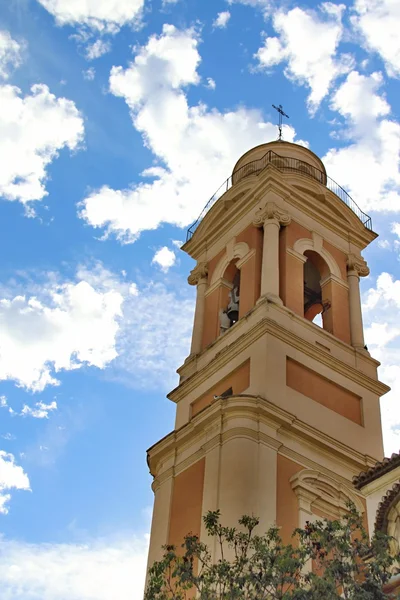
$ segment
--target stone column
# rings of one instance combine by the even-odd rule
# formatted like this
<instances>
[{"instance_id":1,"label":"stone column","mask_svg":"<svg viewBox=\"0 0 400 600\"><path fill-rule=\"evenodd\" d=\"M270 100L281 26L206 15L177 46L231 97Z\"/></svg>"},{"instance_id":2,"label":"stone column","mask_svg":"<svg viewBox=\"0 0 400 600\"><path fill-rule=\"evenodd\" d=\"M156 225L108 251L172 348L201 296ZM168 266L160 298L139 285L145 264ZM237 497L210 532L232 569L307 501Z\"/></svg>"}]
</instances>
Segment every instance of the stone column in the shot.
<instances>
[{"instance_id":1,"label":"stone column","mask_svg":"<svg viewBox=\"0 0 400 600\"><path fill-rule=\"evenodd\" d=\"M361 300L359 284L359 280L360 276L367 276L369 273L369 269L364 259L360 256L349 254L347 262L347 277L349 288L349 300L350 326L351 342L352 346L358 349L364 349L365 344L364 339L361 304Z\"/></svg>"},{"instance_id":2,"label":"stone column","mask_svg":"<svg viewBox=\"0 0 400 600\"><path fill-rule=\"evenodd\" d=\"M196 303L192 336L191 350L191 354L198 354L202 348L202 341L204 321L205 295L207 284L207 278L208 270L206 262L201 262L192 270L188 278L188 283L191 285L197 285L197 290Z\"/></svg>"},{"instance_id":3,"label":"stone column","mask_svg":"<svg viewBox=\"0 0 400 600\"><path fill-rule=\"evenodd\" d=\"M258 210L252 223L258 227L263 226L264 230L261 283L261 297L265 297L272 302L282 305L282 301L279 295L279 231L281 226L285 226L290 224L291 218L287 212L280 210L274 202L268 202L266 205Z\"/></svg>"}]
</instances>

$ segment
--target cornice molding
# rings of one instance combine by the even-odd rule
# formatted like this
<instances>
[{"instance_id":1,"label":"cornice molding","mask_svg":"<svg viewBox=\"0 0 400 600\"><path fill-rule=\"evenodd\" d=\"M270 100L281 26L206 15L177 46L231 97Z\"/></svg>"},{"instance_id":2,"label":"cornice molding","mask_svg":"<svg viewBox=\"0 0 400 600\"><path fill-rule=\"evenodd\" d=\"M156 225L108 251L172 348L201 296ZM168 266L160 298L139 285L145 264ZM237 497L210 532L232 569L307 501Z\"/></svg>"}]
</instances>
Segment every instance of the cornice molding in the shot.
<instances>
[{"instance_id":1,"label":"cornice molding","mask_svg":"<svg viewBox=\"0 0 400 600\"><path fill-rule=\"evenodd\" d=\"M350 211L336 195L327 188L301 175L282 173L272 165L268 165L259 175L249 176L236 184L218 200L207 216L215 215L215 223L209 223L207 234L199 237L195 236L185 243L183 249L195 259L199 258L207 249L215 245L219 239L239 221L248 214L248 220L247 227L252 221L252 210L269 191L275 192L285 201L306 215L314 219L333 233L343 238L343 227L345 222L349 230L348 235L349 242L361 249L365 248L377 235L363 226L361 222L352 227L349 221L340 215ZM316 203L316 195L320 196L324 195L325 201ZM349 214L350 220L358 219L353 213ZM231 205L236 206L234 211L228 210ZM224 213L220 217L216 216L220 213ZM295 183L301 183L300 188Z\"/></svg>"},{"instance_id":2,"label":"cornice molding","mask_svg":"<svg viewBox=\"0 0 400 600\"><path fill-rule=\"evenodd\" d=\"M291 217L288 212L279 208L275 202L267 202L266 204L258 209L253 219L253 224L257 227L261 227L266 225L268 221L272 220L277 222L278 226L285 226L289 225L291 221Z\"/></svg>"},{"instance_id":3,"label":"cornice molding","mask_svg":"<svg viewBox=\"0 0 400 600\"><path fill-rule=\"evenodd\" d=\"M213 347L217 349L217 344L222 346L220 352L207 364L198 371L182 381L180 385L169 393L167 397L174 402L178 402L194 389L231 361L263 335L268 334L272 335L320 363L381 397L391 389L381 382L370 377L364 373L328 353L322 353L318 347L300 337L291 330L278 324L275 320L267 316L262 318L229 345L229 334L234 334L234 327L227 331L222 338L217 339ZM258 310L272 310L270 303L260 303L252 311L252 315ZM245 317L233 326L245 328L247 321ZM325 334L337 342L336 338L321 329L321 336ZM299 319L298 315L291 313L292 318ZM283 306L280 310L287 310ZM346 348L350 349L347 345L343 343Z\"/></svg>"},{"instance_id":4,"label":"cornice molding","mask_svg":"<svg viewBox=\"0 0 400 600\"><path fill-rule=\"evenodd\" d=\"M347 266L349 274L353 272L360 277L364 277L369 276L370 270L365 260L360 256L353 254L349 254L347 260Z\"/></svg>"},{"instance_id":5,"label":"cornice molding","mask_svg":"<svg viewBox=\"0 0 400 600\"><path fill-rule=\"evenodd\" d=\"M158 481L167 479L173 474L177 474L204 456L216 446L221 445L234 438L244 437L263 444L309 468L316 468L329 476L331 471L291 450L282 441L283 436L290 437L294 436L300 442L326 455L345 466L351 472L356 471L364 466L367 461L365 456L301 421L296 417L262 397L243 394L215 401L178 430L171 433L148 450L148 460L152 474L157 476ZM261 431L258 422L274 423L279 438L272 437ZM256 427L228 426L233 419L243 419L254 421ZM174 463L173 472L170 467L164 472L158 473L158 465L163 462L170 465L171 458ZM340 476L341 481L351 488L351 476L349 472L349 479ZM216 431L213 436L208 438L210 427ZM198 448L191 454L187 455L191 447Z\"/></svg>"},{"instance_id":6,"label":"cornice molding","mask_svg":"<svg viewBox=\"0 0 400 600\"><path fill-rule=\"evenodd\" d=\"M189 285L197 285L201 280L205 280L207 279L208 271L208 266L206 262L199 262L196 266L190 273L188 280Z\"/></svg>"},{"instance_id":7,"label":"cornice molding","mask_svg":"<svg viewBox=\"0 0 400 600\"><path fill-rule=\"evenodd\" d=\"M293 249L287 246L286 253L292 256L298 260L302 263L304 263L307 261L307 257L303 254L300 253Z\"/></svg>"}]
</instances>

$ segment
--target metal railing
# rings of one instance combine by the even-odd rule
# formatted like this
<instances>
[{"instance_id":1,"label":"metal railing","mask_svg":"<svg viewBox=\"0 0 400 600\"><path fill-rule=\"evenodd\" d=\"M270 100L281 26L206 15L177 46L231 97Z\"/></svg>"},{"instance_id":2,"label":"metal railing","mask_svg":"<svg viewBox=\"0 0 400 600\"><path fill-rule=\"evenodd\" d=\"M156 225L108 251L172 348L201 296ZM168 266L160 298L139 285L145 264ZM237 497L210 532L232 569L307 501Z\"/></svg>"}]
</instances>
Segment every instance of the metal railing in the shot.
<instances>
[{"instance_id":1,"label":"metal railing","mask_svg":"<svg viewBox=\"0 0 400 600\"><path fill-rule=\"evenodd\" d=\"M231 176L222 184L205 205L197 220L191 225L187 231L186 241L190 240L205 215L220 197L230 189L234 185L247 176L261 172L266 166L270 164L274 166L282 172L293 172L302 174L315 180L325 186L337 196L347 205L360 220L367 229L372 230L372 222L371 217L362 211L357 204L343 188L319 169L297 158L281 156L271 150L259 159L249 162L233 172Z\"/></svg>"}]
</instances>

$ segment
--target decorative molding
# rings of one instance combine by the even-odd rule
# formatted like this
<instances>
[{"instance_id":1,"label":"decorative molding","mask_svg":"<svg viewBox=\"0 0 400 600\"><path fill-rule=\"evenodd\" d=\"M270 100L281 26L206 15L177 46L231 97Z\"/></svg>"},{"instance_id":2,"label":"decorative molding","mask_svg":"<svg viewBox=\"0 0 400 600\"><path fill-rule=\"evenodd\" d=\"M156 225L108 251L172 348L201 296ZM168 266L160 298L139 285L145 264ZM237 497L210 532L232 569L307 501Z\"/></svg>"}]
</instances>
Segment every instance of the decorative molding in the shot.
<instances>
[{"instance_id":1,"label":"decorative molding","mask_svg":"<svg viewBox=\"0 0 400 600\"><path fill-rule=\"evenodd\" d=\"M330 368L335 372L352 381L375 394L380 396L388 392L390 388L384 384L337 358L321 351L313 344L295 334L291 329L279 325L275 320L265 316L256 322L248 331L244 331L240 337L233 339L229 345L229 338L234 332L233 328L227 331L222 338L218 338L213 345L215 349L222 345L220 352L207 364L198 371L186 379L176 388L169 393L167 397L174 402L178 402L194 389L231 361L262 336L268 333L276 337L307 356ZM321 335L327 336L331 342L347 348L348 345L339 341L333 336L321 329ZM249 316L266 306L273 306L268 303L259 303L252 311ZM235 326L236 332L246 326L247 319L242 319ZM302 322L305 320L283 307L278 308L290 313L292 318ZM211 346L203 352L211 350Z\"/></svg>"},{"instance_id":2,"label":"decorative molding","mask_svg":"<svg viewBox=\"0 0 400 600\"><path fill-rule=\"evenodd\" d=\"M348 275L355 272L359 277L364 277L369 276L370 270L365 260L360 256L353 254L349 254L347 260Z\"/></svg>"},{"instance_id":3,"label":"decorative molding","mask_svg":"<svg viewBox=\"0 0 400 600\"><path fill-rule=\"evenodd\" d=\"M229 289L233 289L233 284L222 278L217 280L212 284L208 287L205 293L205 297L206 297L212 293L218 288L221 287L225 287Z\"/></svg>"},{"instance_id":4,"label":"decorative molding","mask_svg":"<svg viewBox=\"0 0 400 600\"><path fill-rule=\"evenodd\" d=\"M298 498L300 511L305 511L311 514L314 507L335 518L338 518L348 511L347 502L352 501L361 514L365 512L364 506L360 499L349 488L339 481L316 470L308 469L304 469L291 477L290 482L293 490Z\"/></svg>"},{"instance_id":5,"label":"decorative molding","mask_svg":"<svg viewBox=\"0 0 400 600\"><path fill-rule=\"evenodd\" d=\"M208 266L206 262L199 262L196 266L190 273L188 280L189 285L198 285L198 284L202 279L206 279L208 274Z\"/></svg>"},{"instance_id":6,"label":"decorative molding","mask_svg":"<svg viewBox=\"0 0 400 600\"><path fill-rule=\"evenodd\" d=\"M342 279L340 270L338 265L336 261L332 256L322 245L320 247L319 240L320 236L316 235L312 239L308 238L303 238L296 241L293 247L294 250L300 254L304 254L304 251L311 250L319 254L324 260L328 266L330 273L335 276L339 279Z\"/></svg>"},{"instance_id":7,"label":"decorative molding","mask_svg":"<svg viewBox=\"0 0 400 600\"><path fill-rule=\"evenodd\" d=\"M248 252L245 256L236 263L237 268L240 269L242 268L244 264L254 256L255 256L256 252L256 251L254 248Z\"/></svg>"},{"instance_id":8,"label":"decorative molding","mask_svg":"<svg viewBox=\"0 0 400 600\"><path fill-rule=\"evenodd\" d=\"M241 242L233 244L232 246L231 242L227 244L225 254L221 258L216 267L211 278L210 286L212 285L217 281L223 278L224 273L231 262L235 259L239 259L239 261L245 257L250 251L248 244L245 242Z\"/></svg>"},{"instance_id":9,"label":"decorative molding","mask_svg":"<svg viewBox=\"0 0 400 600\"><path fill-rule=\"evenodd\" d=\"M279 209L275 202L268 202L262 207L257 210L253 220L253 226L260 227L265 225L267 221L272 220L276 220L280 226L285 226L289 225L291 221L291 217L288 212L283 210Z\"/></svg>"},{"instance_id":10,"label":"decorative molding","mask_svg":"<svg viewBox=\"0 0 400 600\"><path fill-rule=\"evenodd\" d=\"M229 397L229 400L217 400L178 430L172 432L148 450L148 460L151 473L160 481L171 477L171 463L173 467L173 473L177 474L201 458L218 445L222 445L229 440L239 437L245 437L266 446L304 466L315 467L322 477L336 477L336 486L347 490L351 483L342 476L337 476L329 469L312 461L305 456L300 457L282 441L286 438L294 439L296 443L305 444L314 450L314 455L329 457L349 471L349 475L365 463L365 456L301 421L283 409L262 397L242 394ZM279 432L279 439L266 433L260 429L260 423L265 423ZM356 505L359 501L357 492L354 491L352 498ZM255 425L251 427L243 426L243 418L247 424L251 422Z\"/></svg>"},{"instance_id":11,"label":"decorative molding","mask_svg":"<svg viewBox=\"0 0 400 600\"><path fill-rule=\"evenodd\" d=\"M305 216L313 218L336 235L343 237L344 226L348 232L347 241L360 249L364 248L377 237L375 233L365 228L356 215L350 211L336 195L326 188L322 189L327 197L324 203L316 202L314 182L310 179L302 177L302 190L294 185L289 174L284 174L271 166L250 182L250 178L245 178L231 188L223 197L235 197L234 210L228 210L221 204L216 203L212 210L215 216L212 221L207 219L201 224L197 235L184 244L184 248L193 258L198 259L240 221L243 225L238 233L252 223L252 210L256 209L259 199L266 196L269 191L277 193L287 201L291 207L299 211ZM244 193L238 198L238 192L242 189ZM207 235L203 230L203 223L206 227Z\"/></svg>"},{"instance_id":12,"label":"decorative molding","mask_svg":"<svg viewBox=\"0 0 400 600\"><path fill-rule=\"evenodd\" d=\"M347 290L349 289L349 286L347 282L346 282L342 279L331 273L320 281L320 285L322 289L324 285L325 285L330 282L333 282L341 286Z\"/></svg>"},{"instance_id":13,"label":"decorative molding","mask_svg":"<svg viewBox=\"0 0 400 600\"><path fill-rule=\"evenodd\" d=\"M301 262L304 263L307 261L307 257L293 249L289 247L286 250L287 254L288 254L292 256Z\"/></svg>"}]
</instances>

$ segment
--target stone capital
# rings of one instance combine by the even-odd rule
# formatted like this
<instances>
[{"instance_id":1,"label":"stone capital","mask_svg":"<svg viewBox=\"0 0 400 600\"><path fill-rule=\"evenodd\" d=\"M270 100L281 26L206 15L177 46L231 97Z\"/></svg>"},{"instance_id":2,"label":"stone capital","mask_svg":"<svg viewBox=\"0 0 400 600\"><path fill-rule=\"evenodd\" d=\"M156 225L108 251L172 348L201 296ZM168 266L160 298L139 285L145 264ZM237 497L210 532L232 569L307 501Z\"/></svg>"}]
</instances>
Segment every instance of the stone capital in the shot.
<instances>
[{"instance_id":1,"label":"stone capital","mask_svg":"<svg viewBox=\"0 0 400 600\"><path fill-rule=\"evenodd\" d=\"M349 272L353 271L360 277L364 277L369 275L370 271L368 266L365 260L360 256L353 254L349 254L347 260L347 268Z\"/></svg>"},{"instance_id":2,"label":"stone capital","mask_svg":"<svg viewBox=\"0 0 400 600\"><path fill-rule=\"evenodd\" d=\"M289 213L283 210L279 209L275 202L267 202L264 206L259 208L256 212L255 216L253 220L253 225L260 227L264 225L268 220L275 220L282 226L286 226L290 224L291 220Z\"/></svg>"},{"instance_id":3,"label":"stone capital","mask_svg":"<svg viewBox=\"0 0 400 600\"><path fill-rule=\"evenodd\" d=\"M189 277L188 278L188 283L191 285L197 285L200 281L202 279L206 279L206 278L208 274L208 267L206 262L201 262L196 265L196 266L190 273Z\"/></svg>"}]
</instances>

